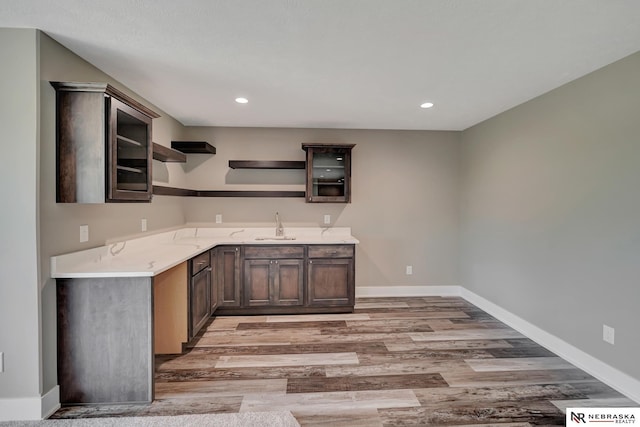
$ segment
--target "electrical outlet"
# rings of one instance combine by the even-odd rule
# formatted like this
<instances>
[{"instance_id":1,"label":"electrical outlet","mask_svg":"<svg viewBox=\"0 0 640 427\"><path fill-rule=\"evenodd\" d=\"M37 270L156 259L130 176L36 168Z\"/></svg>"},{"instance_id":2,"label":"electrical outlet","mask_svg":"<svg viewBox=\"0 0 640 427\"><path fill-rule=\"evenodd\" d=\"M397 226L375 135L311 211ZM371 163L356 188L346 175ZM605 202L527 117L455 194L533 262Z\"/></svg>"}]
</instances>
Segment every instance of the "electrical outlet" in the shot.
<instances>
[{"instance_id":1,"label":"electrical outlet","mask_svg":"<svg viewBox=\"0 0 640 427\"><path fill-rule=\"evenodd\" d=\"M325 214L324 217L324 224L327 225L331 224L331 215L327 214Z\"/></svg>"},{"instance_id":2,"label":"electrical outlet","mask_svg":"<svg viewBox=\"0 0 640 427\"><path fill-rule=\"evenodd\" d=\"M406 268L406 275L412 275L412 267L411 265L407 265Z\"/></svg>"},{"instance_id":3,"label":"electrical outlet","mask_svg":"<svg viewBox=\"0 0 640 427\"><path fill-rule=\"evenodd\" d=\"M80 225L80 241L81 243L86 242L89 240L89 226L87 225Z\"/></svg>"},{"instance_id":4,"label":"electrical outlet","mask_svg":"<svg viewBox=\"0 0 640 427\"><path fill-rule=\"evenodd\" d=\"M217 224L221 224L222 222L222 214L216 214L215 217L215 223Z\"/></svg>"},{"instance_id":5,"label":"electrical outlet","mask_svg":"<svg viewBox=\"0 0 640 427\"><path fill-rule=\"evenodd\" d=\"M143 218L142 220L141 218L141 231L143 232L147 231L147 219Z\"/></svg>"},{"instance_id":6,"label":"electrical outlet","mask_svg":"<svg viewBox=\"0 0 640 427\"><path fill-rule=\"evenodd\" d=\"M614 345L615 337L615 329L613 328L603 324L603 340L608 343L612 345Z\"/></svg>"},{"instance_id":7,"label":"electrical outlet","mask_svg":"<svg viewBox=\"0 0 640 427\"><path fill-rule=\"evenodd\" d=\"M2 352L0 352L0 373L4 372L4 353Z\"/></svg>"}]
</instances>

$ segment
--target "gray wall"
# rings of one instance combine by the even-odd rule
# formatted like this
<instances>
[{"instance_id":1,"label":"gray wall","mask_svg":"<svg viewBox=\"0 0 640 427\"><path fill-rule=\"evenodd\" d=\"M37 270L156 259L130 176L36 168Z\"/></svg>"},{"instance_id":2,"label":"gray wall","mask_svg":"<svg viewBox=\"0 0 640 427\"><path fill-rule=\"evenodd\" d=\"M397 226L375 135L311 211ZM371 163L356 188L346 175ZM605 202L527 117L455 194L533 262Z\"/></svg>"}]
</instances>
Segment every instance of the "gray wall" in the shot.
<instances>
[{"instance_id":1,"label":"gray wall","mask_svg":"<svg viewBox=\"0 0 640 427\"><path fill-rule=\"evenodd\" d=\"M635 54L471 128L463 132L462 233L461 283L470 290L633 377L640 380L638 325L640 321L640 285L640 190L640 54ZM614 327L616 344L612 346L602 341L602 324Z\"/></svg>"},{"instance_id":2,"label":"gray wall","mask_svg":"<svg viewBox=\"0 0 640 427\"><path fill-rule=\"evenodd\" d=\"M228 160L305 160L305 153L301 148L302 142L354 143L352 173L352 204L327 204L305 203L304 198L295 199L279 198L186 198L185 213L188 222L214 222L216 212L223 215L224 226L248 224L274 226L274 213L278 211L285 226L308 225L322 226L323 214L331 214L333 225L350 227L361 243L357 248L356 286L437 285L458 285L458 185L460 152L459 133L452 132L244 128L187 128L190 139L211 141L217 148L217 155L189 155L187 165L189 186L194 189L239 190L304 190L304 171L234 170L228 168ZM405 275L405 265L413 265L413 276Z\"/></svg>"},{"instance_id":3,"label":"gray wall","mask_svg":"<svg viewBox=\"0 0 640 427\"><path fill-rule=\"evenodd\" d=\"M0 399L14 397L36 397L40 396L39 328L40 320L38 274L38 139L38 99L39 95L38 56L38 36L35 30L14 30L0 29L0 54L1 68L0 89L4 102L0 103L0 148L3 154L0 184L0 199L3 205L0 214L1 255L0 260L0 352L4 352L4 372L0 374Z\"/></svg>"}]
</instances>

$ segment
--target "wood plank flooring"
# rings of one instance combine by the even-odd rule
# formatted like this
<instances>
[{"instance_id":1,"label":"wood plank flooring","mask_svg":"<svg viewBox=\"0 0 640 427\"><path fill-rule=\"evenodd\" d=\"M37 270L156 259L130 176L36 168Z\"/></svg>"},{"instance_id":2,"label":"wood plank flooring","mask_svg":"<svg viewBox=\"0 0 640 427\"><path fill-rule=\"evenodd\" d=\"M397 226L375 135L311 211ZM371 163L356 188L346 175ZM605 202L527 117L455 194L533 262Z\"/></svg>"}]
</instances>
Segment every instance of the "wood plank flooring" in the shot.
<instances>
[{"instance_id":1,"label":"wood plank flooring","mask_svg":"<svg viewBox=\"0 0 640 427\"><path fill-rule=\"evenodd\" d=\"M573 406L618 407L639 405L460 298L454 297L359 299L354 314L218 317L208 323L191 349L182 355L156 357L156 401L149 405L80 406L62 408L51 418L201 414L289 410L302 426L400 426L404 425L507 426L564 425L564 409Z\"/></svg>"}]
</instances>

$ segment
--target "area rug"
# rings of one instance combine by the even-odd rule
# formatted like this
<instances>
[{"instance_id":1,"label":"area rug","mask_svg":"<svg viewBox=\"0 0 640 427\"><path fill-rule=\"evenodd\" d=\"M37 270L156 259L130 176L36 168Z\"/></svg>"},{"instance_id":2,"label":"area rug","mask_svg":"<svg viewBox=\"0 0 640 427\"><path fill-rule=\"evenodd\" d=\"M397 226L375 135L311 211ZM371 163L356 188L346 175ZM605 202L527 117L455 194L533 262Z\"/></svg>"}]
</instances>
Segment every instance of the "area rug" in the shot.
<instances>
[{"instance_id":1,"label":"area rug","mask_svg":"<svg viewBox=\"0 0 640 427\"><path fill-rule=\"evenodd\" d=\"M243 413L170 416L128 417L94 418L46 420L38 421L16 421L0 422L0 427L133 427L207 427L211 426L218 427L243 427L247 426L284 427L299 427L299 424L290 412L247 412Z\"/></svg>"}]
</instances>

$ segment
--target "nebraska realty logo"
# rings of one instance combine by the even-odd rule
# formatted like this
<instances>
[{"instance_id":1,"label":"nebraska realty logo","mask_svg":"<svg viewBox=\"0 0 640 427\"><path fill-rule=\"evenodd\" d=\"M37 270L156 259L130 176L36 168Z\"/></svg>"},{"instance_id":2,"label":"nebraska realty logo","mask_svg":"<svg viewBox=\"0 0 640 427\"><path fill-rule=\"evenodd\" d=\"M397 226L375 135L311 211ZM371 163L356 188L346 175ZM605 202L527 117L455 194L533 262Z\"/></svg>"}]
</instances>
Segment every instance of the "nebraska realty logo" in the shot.
<instances>
[{"instance_id":1,"label":"nebraska realty logo","mask_svg":"<svg viewBox=\"0 0 640 427\"><path fill-rule=\"evenodd\" d=\"M600 425L613 424L635 424L640 417L640 408L567 408L566 413L566 426L596 423Z\"/></svg>"}]
</instances>

